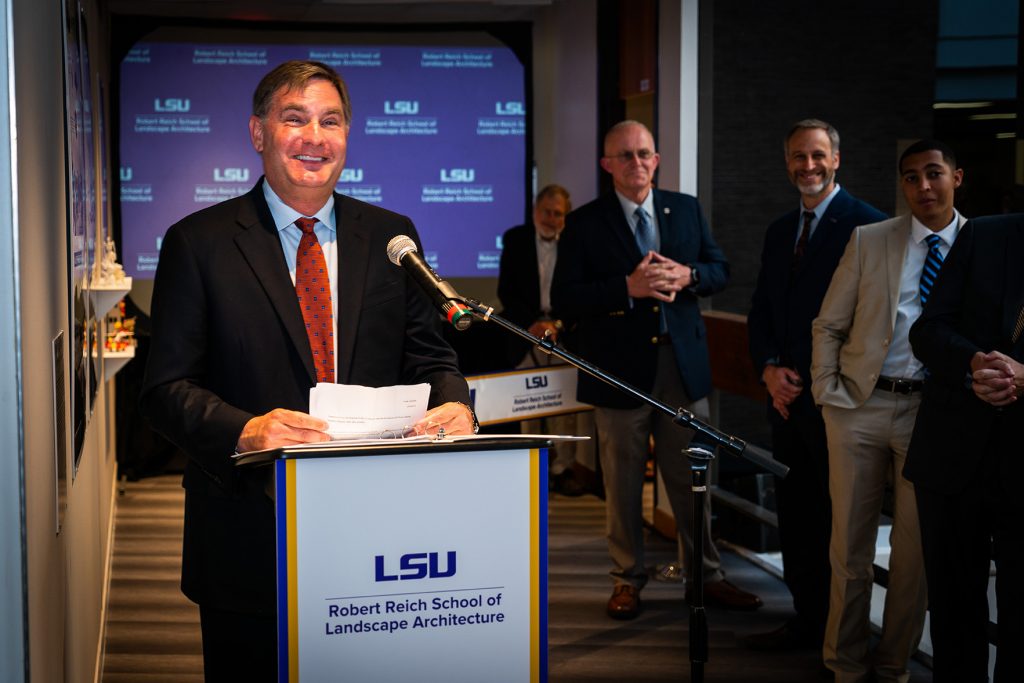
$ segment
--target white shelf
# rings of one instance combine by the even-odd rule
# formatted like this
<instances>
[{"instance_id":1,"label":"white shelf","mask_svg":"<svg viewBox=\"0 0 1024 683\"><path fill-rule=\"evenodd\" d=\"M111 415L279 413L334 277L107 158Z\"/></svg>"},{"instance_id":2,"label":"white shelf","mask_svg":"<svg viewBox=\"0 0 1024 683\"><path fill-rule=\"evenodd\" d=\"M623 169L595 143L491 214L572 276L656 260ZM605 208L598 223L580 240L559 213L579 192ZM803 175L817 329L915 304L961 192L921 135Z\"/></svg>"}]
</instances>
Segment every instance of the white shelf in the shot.
<instances>
[{"instance_id":1,"label":"white shelf","mask_svg":"<svg viewBox=\"0 0 1024 683\"><path fill-rule=\"evenodd\" d=\"M89 289L92 304L97 318L103 316L131 291L132 283L132 277L127 277L123 280L115 285L93 284Z\"/></svg>"},{"instance_id":2,"label":"white shelf","mask_svg":"<svg viewBox=\"0 0 1024 683\"><path fill-rule=\"evenodd\" d=\"M103 351L104 369L104 380L109 381L130 360L135 357L135 347L132 346L123 351ZM94 352L94 359L96 355Z\"/></svg>"}]
</instances>

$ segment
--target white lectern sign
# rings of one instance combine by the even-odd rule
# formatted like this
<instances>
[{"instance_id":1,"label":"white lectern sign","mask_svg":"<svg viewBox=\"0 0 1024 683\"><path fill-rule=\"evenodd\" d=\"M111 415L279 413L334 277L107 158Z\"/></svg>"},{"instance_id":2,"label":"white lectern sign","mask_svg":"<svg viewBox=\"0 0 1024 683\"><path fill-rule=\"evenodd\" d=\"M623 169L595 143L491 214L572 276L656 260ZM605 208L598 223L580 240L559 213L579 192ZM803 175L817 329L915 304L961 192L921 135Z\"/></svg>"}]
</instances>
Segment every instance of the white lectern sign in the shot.
<instances>
[{"instance_id":1,"label":"white lectern sign","mask_svg":"<svg viewBox=\"0 0 1024 683\"><path fill-rule=\"evenodd\" d=\"M532 683L546 681L546 504L546 459L538 449L453 451L422 444L399 453L277 460L275 464L278 531L279 680L292 683L348 681L502 681Z\"/></svg>"}]
</instances>

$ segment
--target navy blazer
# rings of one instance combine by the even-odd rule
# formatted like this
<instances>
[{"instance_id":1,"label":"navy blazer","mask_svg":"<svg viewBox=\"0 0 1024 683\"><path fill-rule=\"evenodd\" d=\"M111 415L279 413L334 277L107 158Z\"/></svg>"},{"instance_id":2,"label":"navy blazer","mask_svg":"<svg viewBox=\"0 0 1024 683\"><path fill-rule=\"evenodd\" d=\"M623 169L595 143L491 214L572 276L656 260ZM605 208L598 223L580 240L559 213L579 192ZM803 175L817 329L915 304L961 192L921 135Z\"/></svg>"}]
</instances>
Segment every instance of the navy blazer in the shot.
<instances>
[{"instance_id":1,"label":"navy blazer","mask_svg":"<svg viewBox=\"0 0 1024 683\"><path fill-rule=\"evenodd\" d=\"M541 316L541 299L536 242L536 230L532 223L511 228L504 233L498 283L498 295L503 307L502 316L522 327L528 327Z\"/></svg>"},{"instance_id":2,"label":"navy blazer","mask_svg":"<svg viewBox=\"0 0 1024 683\"><path fill-rule=\"evenodd\" d=\"M879 222L887 218L885 214L840 188L816 227L797 270L793 273L791 265L800 225L800 209L791 211L769 225L764 238L760 269L748 317L749 349L758 377L768 361L777 359L781 365L795 369L802 377L807 388L798 400L806 409L814 409L809 390L812 339L811 328L851 234L856 226ZM781 419L773 408L769 407L770 416Z\"/></svg>"},{"instance_id":3,"label":"navy blazer","mask_svg":"<svg viewBox=\"0 0 1024 683\"><path fill-rule=\"evenodd\" d=\"M976 476L980 465L993 451L1002 448L1014 456L998 458L1000 470L986 473L1005 484L1008 491L1017 491L1024 467L1019 456L1019 439L1011 444L990 444L995 419L1024 425L1024 404L1020 401L999 409L977 398L970 386L970 362L975 353L997 350L1024 363L1024 335L1014 344L1011 334L1024 303L1024 214L976 218L964 224L944 263L922 315L912 327L909 336L914 354L924 363L928 372L903 475L915 484L949 495L957 494Z\"/></svg>"},{"instance_id":4,"label":"navy blazer","mask_svg":"<svg viewBox=\"0 0 1024 683\"><path fill-rule=\"evenodd\" d=\"M642 258L616 193L609 193L569 213L561 238L552 289L553 307L576 321L577 327L570 348L595 365L644 392L650 392L654 384L662 302L652 298L630 300L625 280ZM723 253L716 243L695 197L668 191L652 190L661 243L660 253L678 262L696 266L700 280L698 287L678 292L674 301L664 305L668 329L688 398L698 400L710 393L711 383L705 328L696 298L722 291L729 279L729 266ZM577 392L580 401L603 407L630 408L640 405L639 401L581 372Z\"/></svg>"},{"instance_id":5,"label":"navy blazer","mask_svg":"<svg viewBox=\"0 0 1024 683\"><path fill-rule=\"evenodd\" d=\"M152 303L152 340L139 407L155 429L189 454L184 480L186 499L182 588L193 601L229 610L273 613L275 608L275 553L273 504L264 492L265 468L236 468L231 457L242 429L251 418L279 407L307 412L309 391L316 381L311 350L277 230L263 194L262 180L247 194L193 213L169 229L162 244ZM370 386L430 382L432 406L449 401L469 402L468 387L456 367L455 355L440 335L439 315L412 279L386 259L386 243L397 233L418 239L410 219L335 193L338 252L338 302L337 382Z\"/></svg>"}]
</instances>

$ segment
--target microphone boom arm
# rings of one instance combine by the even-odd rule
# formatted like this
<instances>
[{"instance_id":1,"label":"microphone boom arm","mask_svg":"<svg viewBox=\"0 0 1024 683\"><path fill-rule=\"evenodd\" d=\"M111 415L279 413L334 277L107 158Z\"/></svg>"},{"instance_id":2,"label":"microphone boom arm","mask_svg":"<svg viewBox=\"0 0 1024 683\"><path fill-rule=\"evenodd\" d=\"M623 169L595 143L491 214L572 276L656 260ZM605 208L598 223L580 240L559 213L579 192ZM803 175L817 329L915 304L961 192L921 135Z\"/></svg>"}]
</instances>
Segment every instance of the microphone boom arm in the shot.
<instances>
[{"instance_id":1,"label":"microphone boom arm","mask_svg":"<svg viewBox=\"0 0 1024 683\"><path fill-rule=\"evenodd\" d=\"M700 442L720 447L736 456L742 457L765 470L784 479L790 468L781 463L748 450L746 442L723 432L697 418L693 413L682 408L675 409L611 375L585 360L556 346L551 339L537 337L515 324L493 313L493 308L473 299L457 295L451 298L464 305L483 321L492 322L506 330L526 340L546 353L556 356L584 372L626 393L671 417L675 423L690 428L703 438L697 438Z\"/></svg>"}]
</instances>

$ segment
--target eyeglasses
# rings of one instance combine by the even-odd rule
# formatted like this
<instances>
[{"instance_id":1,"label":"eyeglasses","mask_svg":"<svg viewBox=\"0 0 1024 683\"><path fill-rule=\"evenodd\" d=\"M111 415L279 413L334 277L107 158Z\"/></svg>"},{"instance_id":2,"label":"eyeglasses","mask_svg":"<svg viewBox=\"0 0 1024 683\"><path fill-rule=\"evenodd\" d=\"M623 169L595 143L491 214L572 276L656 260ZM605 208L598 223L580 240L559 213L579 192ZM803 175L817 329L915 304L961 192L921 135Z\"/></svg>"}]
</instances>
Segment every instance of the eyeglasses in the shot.
<instances>
[{"instance_id":1,"label":"eyeglasses","mask_svg":"<svg viewBox=\"0 0 1024 683\"><path fill-rule=\"evenodd\" d=\"M614 155L610 155L608 158L615 159L624 163L628 163L632 161L634 157L642 161L647 161L653 158L656 153L648 149L641 149L639 150L626 150Z\"/></svg>"}]
</instances>

